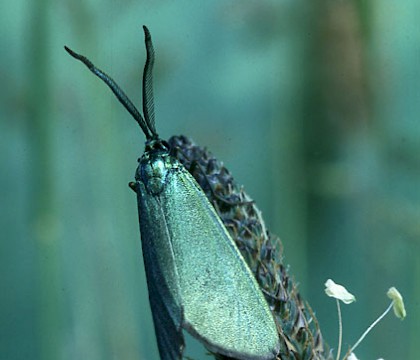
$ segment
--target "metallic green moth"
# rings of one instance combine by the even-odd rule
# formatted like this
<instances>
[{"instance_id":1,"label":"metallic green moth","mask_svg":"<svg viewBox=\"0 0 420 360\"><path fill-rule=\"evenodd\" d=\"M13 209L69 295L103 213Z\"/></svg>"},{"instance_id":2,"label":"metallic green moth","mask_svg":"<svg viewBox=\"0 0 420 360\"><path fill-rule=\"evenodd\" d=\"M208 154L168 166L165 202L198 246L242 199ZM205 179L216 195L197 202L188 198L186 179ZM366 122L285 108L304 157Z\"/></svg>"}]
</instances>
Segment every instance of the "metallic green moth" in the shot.
<instances>
[{"instance_id":1,"label":"metallic green moth","mask_svg":"<svg viewBox=\"0 0 420 360\"><path fill-rule=\"evenodd\" d=\"M213 353L241 360L255 360L274 359L280 350L280 342L276 324L270 309L252 273L225 227L197 182L171 152L168 143L160 139L155 129L152 78L152 70L154 62L154 52L149 30L143 25L147 55L143 78L143 116L114 81L85 57L65 47L69 54L83 63L109 86L118 99L137 121L146 137L145 151L139 162L135 175L135 182L129 183L137 196L142 247L150 301L160 356L162 360L181 359L184 347L183 328L198 339Z\"/></svg>"}]
</instances>

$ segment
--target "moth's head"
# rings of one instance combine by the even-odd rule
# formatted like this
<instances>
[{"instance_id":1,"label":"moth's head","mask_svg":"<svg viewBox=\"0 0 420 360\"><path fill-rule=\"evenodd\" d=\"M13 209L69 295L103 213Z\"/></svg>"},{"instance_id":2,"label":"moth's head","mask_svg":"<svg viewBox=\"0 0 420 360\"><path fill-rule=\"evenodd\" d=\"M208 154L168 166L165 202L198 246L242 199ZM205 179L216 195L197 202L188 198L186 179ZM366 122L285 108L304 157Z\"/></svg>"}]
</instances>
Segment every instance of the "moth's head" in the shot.
<instances>
[{"instance_id":1,"label":"moth's head","mask_svg":"<svg viewBox=\"0 0 420 360\"><path fill-rule=\"evenodd\" d=\"M145 146L145 154L150 154L156 152L167 152L169 153L170 146L167 141L161 139L156 137L157 138L152 138L147 140Z\"/></svg>"}]
</instances>

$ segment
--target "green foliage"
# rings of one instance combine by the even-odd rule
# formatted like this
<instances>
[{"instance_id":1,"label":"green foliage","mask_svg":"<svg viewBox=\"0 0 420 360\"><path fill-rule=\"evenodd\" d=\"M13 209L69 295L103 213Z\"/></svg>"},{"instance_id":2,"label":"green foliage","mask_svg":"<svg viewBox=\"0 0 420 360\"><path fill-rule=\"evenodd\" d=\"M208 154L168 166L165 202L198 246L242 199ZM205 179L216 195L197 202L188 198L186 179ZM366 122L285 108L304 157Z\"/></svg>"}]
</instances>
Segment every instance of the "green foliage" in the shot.
<instances>
[{"instance_id":1,"label":"green foliage","mask_svg":"<svg viewBox=\"0 0 420 360\"><path fill-rule=\"evenodd\" d=\"M156 55L155 106L163 138L182 133L209 149L224 162L262 210L268 229L282 237L287 274L294 274L303 297L311 303L326 341L336 344L336 323L321 287L328 276L351 286L359 299L346 313L344 338L353 343L378 308L376 294L386 291L392 282L404 293L410 315L404 322L385 321L358 350L358 358L417 359L416 339L420 326L413 299L419 298L419 218L420 198L419 125L418 13L420 4L412 0L397 5L384 1L365 6L350 2L229 2L122 2L26 1L6 2L2 8L0 73L2 81L0 114L1 214L0 270L2 293L0 300L0 358L10 360L105 359L158 359L143 270L135 196L125 185L133 178L136 162L143 149L143 139L136 126L103 85L84 71L62 50L65 44L87 54L117 78L132 98L140 100L140 77L144 61L141 26L146 23L154 35Z\"/></svg>"}]
</instances>

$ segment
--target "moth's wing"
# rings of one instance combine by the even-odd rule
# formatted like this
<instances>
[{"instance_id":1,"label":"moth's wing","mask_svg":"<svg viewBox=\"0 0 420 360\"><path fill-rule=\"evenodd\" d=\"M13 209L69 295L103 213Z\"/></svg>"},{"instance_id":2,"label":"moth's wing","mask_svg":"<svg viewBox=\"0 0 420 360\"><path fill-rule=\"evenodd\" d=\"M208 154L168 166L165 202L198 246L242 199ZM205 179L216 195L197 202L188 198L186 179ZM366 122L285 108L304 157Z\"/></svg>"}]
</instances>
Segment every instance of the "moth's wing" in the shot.
<instances>
[{"instance_id":1,"label":"moth's wing","mask_svg":"<svg viewBox=\"0 0 420 360\"><path fill-rule=\"evenodd\" d=\"M182 308L180 302L180 294L177 270L174 261L174 255L166 223L161 204L159 202L159 198L150 196L145 196L146 192L142 184L137 183L138 189L138 200L140 229L142 241L142 248L148 287L149 298L151 307L157 341L161 360L168 360L181 359L184 346L184 340L181 327L182 323Z\"/></svg>"},{"instance_id":2,"label":"moth's wing","mask_svg":"<svg viewBox=\"0 0 420 360\"><path fill-rule=\"evenodd\" d=\"M182 167L169 172L163 192L159 196L170 235L179 280L183 311L183 327L193 335L203 341L209 350L234 358L251 360L273 359L278 352L280 347L276 324L266 301L253 275L221 221L201 189L189 173Z\"/></svg>"}]
</instances>

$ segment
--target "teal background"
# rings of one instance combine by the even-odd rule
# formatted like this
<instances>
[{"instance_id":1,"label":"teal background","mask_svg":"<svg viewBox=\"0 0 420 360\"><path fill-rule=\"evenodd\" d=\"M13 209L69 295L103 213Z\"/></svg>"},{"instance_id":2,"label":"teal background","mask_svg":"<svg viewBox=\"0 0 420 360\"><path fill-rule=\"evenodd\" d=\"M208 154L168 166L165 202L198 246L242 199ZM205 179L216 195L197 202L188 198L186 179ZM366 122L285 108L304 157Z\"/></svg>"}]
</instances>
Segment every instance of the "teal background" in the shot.
<instances>
[{"instance_id":1,"label":"teal background","mask_svg":"<svg viewBox=\"0 0 420 360\"><path fill-rule=\"evenodd\" d=\"M351 345L390 302L384 295L390 286L396 286L404 296L409 317L402 322L390 314L355 352L360 359L418 359L420 261L420 84L420 3L416 1L286 1L78 1L19 0L1 3L0 12L0 71L1 87L0 158L1 234L0 253L0 359L93 359L158 359L144 275L135 196L126 184L133 179L137 159L143 152L144 137L135 123L103 84L63 50L64 44L85 55L115 79L139 107L141 96L141 77L145 56L141 25L146 24L151 31L157 56L154 79L157 128L163 138L182 133L211 150L225 164L260 207L269 228L283 239L285 260L318 317L325 339L333 348L337 347L337 315L334 301L324 295L324 283L329 277L344 285L358 298L356 303L342 307L344 326L344 347ZM207 358L199 343L188 341L188 354L197 359Z\"/></svg>"}]
</instances>

